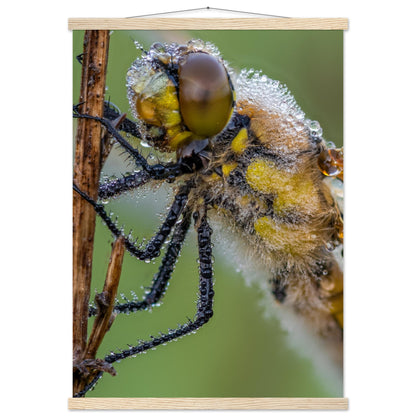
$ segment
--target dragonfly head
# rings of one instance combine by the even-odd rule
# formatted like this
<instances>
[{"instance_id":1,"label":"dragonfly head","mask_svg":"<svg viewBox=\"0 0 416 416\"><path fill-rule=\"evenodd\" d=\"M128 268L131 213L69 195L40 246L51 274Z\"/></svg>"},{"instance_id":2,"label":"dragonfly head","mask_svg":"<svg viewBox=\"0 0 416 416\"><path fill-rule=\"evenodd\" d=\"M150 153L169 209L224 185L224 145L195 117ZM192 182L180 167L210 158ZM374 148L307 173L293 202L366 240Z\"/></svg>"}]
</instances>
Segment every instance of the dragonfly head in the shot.
<instances>
[{"instance_id":1,"label":"dragonfly head","mask_svg":"<svg viewBox=\"0 0 416 416\"><path fill-rule=\"evenodd\" d=\"M191 143L198 140L205 141L221 132L228 123L232 115L235 104L235 92L226 65L212 44L194 40L185 45L156 43L133 63L127 74L128 99L133 113L138 120L144 139L152 146L162 151L171 152L179 152Z\"/></svg>"}]
</instances>

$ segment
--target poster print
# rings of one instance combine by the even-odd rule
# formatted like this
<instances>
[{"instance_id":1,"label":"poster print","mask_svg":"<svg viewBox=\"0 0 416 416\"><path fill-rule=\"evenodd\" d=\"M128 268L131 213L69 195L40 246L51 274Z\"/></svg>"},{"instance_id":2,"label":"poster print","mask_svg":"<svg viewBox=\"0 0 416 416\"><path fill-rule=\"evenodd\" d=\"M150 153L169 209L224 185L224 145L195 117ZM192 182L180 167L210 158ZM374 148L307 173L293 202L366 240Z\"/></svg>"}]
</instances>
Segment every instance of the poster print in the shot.
<instances>
[{"instance_id":1,"label":"poster print","mask_svg":"<svg viewBox=\"0 0 416 416\"><path fill-rule=\"evenodd\" d=\"M138 256L161 228L167 217L174 212L170 231L164 238L160 252L139 260L125 253L111 325L95 355L106 364L81 367L95 376L104 375L82 394L88 397L342 397L342 173L342 31L114 31L110 37L105 97L113 120L125 112L138 131L122 132L122 120L112 125L148 165L171 166L185 160L181 171L159 178L141 173L145 170L116 138L101 171L101 189L108 189L121 178L137 177L139 186L113 196L104 194L98 202L106 213L96 223L91 290L90 321L99 313L93 297L101 292L115 234L104 223L106 214L135 246L127 250ZM219 73L219 96L213 95L216 110L201 108L209 104L210 98L199 107L188 93L194 83L206 84L212 73ZM74 104L78 104L82 56L83 31L74 31ZM170 277L158 289L151 284L160 277L161 271ZM154 298L146 308L140 306L151 294ZM171 261L172 274L163 264ZM75 108L76 117L82 116L79 106ZM169 249L175 258L169 259Z\"/></svg>"}]
</instances>

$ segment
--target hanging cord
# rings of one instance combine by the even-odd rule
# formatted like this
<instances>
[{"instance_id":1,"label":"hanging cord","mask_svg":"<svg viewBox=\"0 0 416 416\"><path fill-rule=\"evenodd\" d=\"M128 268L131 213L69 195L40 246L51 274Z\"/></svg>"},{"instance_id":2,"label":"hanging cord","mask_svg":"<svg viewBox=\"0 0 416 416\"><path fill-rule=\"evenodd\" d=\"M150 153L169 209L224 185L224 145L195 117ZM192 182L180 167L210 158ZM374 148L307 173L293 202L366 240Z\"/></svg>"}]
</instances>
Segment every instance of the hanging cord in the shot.
<instances>
[{"instance_id":1,"label":"hanging cord","mask_svg":"<svg viewBox=\"0 0 416 416\"><path fill-rule=\"evenodd\" d=\"M149 14L133 16L127 17L130 18L137 18L163 15L181 13L185 12L204 11L219 11L237 13L254 15L267 17L284 18L289 18L286 16L282 16L267 14L250 12L237 10L217 8L206 6L208 7L190 9L186 9L173 11L164 12Z\"/></svg>"}]
</instances>

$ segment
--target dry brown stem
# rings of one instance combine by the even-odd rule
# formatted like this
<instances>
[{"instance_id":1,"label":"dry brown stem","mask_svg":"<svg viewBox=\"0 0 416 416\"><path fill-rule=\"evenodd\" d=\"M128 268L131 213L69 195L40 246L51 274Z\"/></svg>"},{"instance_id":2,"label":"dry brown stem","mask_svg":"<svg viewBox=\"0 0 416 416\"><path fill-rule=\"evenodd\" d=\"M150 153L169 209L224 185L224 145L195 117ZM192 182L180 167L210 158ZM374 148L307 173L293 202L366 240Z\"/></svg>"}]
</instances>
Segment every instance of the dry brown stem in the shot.
<instances>
[{"instance_id":1,"label":"dry brown stem","mask_svg":"<svg viewBox=\"0 0 416 416\"><path fill-rule=\"evenodd\" d=\"M96 295L95 299L98 311L96 316L86 348L79 360L74 363L74 373L77 375L74 378L74 386L77 385L77 392L81 391L86 385L90 383L99 372L107 372L114 376L116 372L112 366L104 361L95 357L99 347L106 333L109 329L114 319L113 311L122 269L122 264L125 250L124 241L124 236L119 236L112 245L112 251L107 271L106 278L102 292Z\"/></svg>"},{"instance_id":2,"label":"dry brown stem","mask_svg":"<svg viewBox=\"0 0 416 416\"><path fill-rule=\"evenodd\" d=\"M108 331L113 321L112 314L120 278L125 248L124 243L124 236L119 236L113 244L111 256L104 285L102 292L96 295L95 299L98 310L93 326L88 342L85 355L86 359L94 358L106 332Z\"/></svg>"},{"instance_id":3,"label":"dry brown stem","mask_svg":"<svg viewBox=\"0 0 416 416\"><path fill-rule=\"evenodd\" d=\"M74 191L73 198L73 354L75 367L84 358L87 342L88 304L90 296L91 273L95 226L95 210ZM103 117L103 109L109 40L109 31L85 31L80 99L80 103L84 103L78 108L80 113ZM97 199L101 164L101 125L93 120L79 119L77 130L74 163L74 181L81 190L93 198ZM74 372L74 393L81 390L82 384Z\"/></svg>"}]
</instances>

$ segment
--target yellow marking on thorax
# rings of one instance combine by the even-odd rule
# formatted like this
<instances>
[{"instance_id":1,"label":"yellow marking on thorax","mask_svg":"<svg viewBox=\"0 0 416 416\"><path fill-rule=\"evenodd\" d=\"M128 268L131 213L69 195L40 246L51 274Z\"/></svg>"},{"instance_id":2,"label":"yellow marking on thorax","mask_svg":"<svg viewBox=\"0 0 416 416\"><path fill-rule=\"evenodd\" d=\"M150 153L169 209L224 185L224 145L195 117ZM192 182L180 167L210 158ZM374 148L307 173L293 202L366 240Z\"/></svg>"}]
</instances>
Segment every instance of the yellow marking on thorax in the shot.
<instances>
[{"instance_id":1,"label":"yellow marking on thorax","mask_svg":"<svg viewBox=\"0 0 416 416\"><path fill-rule=\"evenodd\" d=\"M274 210L277 214L281 214L286 208L295 208L302 212L316 212L319 208L320 201L313 181L302 173L293 173L279 169L273 162L259 159L256 159L248 166L246 176L247 183L255 190L266 194L270 194L276 196L273 203Z\"/></svg>"},{"instance_id":2,"label":"yellow marking on thorax","mask_svg":"<svg viewBox=\"0 0 416 416\"><path fill-rule=\"evenodd\" d=\"M257 219L254 224L254 228L257 234L268 244L271 249L281 251L296 257L303 257L316 247L316 242L314 237L310 232L309 228L302 227L298 227L288 224L278 224L271 218L267 216L264 216Z\"/></svg>"},{"instance_id":3,"label":"yellow marking on thorax","mask_svg":"<svg viewBox=\"0 0 416 416\"><path fill-rule=\"evenodd\" d=\"M246 128L242 128L238 133L233 140L231 144L231 148L233 152L239 155L242 154L247 147L248 143L248 133Z\"/></svg>"},{"instance_id":4,"label":"yellow marking on thorax","mask_svg":"<svg viewBox=\"0 0 416 416\"><path fill-rule=\"evenodd\" d=\"M219 181L221 179L220 175L219 175L215 172L213 172L209 177L210 180L215 181Z\"/></svg>"},{"instance_id":5,"label":"yellow marking on thorax","mask_svg":"<svg viewBox=\"0 0 416 416\"><path fill-rule=\"evenodd\" d=\"M238 164L237 162L234 162L230 163L222 165L222 170L224 177L228 177L231 172L238 166Z\"/></svg>"}]
</instances>

